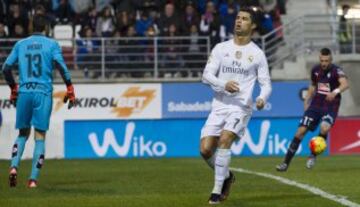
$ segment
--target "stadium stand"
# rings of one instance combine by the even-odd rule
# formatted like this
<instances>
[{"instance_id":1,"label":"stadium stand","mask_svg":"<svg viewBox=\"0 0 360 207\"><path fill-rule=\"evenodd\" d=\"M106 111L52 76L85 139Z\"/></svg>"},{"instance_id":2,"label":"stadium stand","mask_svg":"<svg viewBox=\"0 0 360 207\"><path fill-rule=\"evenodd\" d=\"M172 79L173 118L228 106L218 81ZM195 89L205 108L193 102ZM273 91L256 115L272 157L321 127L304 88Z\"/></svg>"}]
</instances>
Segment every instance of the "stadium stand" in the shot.
<instances>
[{"instance_id":1,"label":"stadium stand","mask_svg":"<svg viewBox=\"0 0 360 207\"><path fill-rule=\"evenodd\" d=\"M283 5L277 5L275 1L226 0L198 1L185 0L177 1L154 0L138 1L123 0L119 1L108 1L38 0L34 1L20 0L12 0L10 1L1 1L2 22L5 27L9 27L9 32L5 32L6 36L1 40L13 45L17 38L28 36L32 32L31 21L33 15L41 13L48 17L52 26L52 36L59 39L64 52L66 61L71 70L75 70L74 75L80 82L85 78L142 78L146 77L165 78L199 78L205 62L212 47L217 43L231 37L234 26L233 22L240 7L253 6L258 12L257 20L259 26L254 36L259 44L263 44L271 40L272 36L262 41L258 38L281 25L280 10L285 13ZM1 45L4 57L12 47ZM84 34L88 30L91 35Z\"/></svg>"}]
</instances>

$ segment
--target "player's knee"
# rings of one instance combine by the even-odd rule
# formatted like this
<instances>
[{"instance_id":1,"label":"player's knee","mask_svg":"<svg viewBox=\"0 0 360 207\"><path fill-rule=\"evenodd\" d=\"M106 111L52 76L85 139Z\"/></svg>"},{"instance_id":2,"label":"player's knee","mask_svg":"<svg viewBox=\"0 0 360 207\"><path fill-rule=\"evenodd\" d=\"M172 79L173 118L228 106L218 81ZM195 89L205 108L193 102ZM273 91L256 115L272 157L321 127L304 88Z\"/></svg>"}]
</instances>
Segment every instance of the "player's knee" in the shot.
<instances>
[{"instance_id":1,"label":"player's knee","mask_svg":"<svg viewBox=\"0 0 360 207\"><path fill-rule=\"evenodd\" d=\"M230 137L223 137L221 138L220 138L218 146L219 148L226 149L231 147L232 141L233 139Z\"/></svg>"},{"instance_id":2,"label":"player's knee","mask_svg":"<svg viewBox=\"0 0 360 207\"><path fill-rule=\"evenodd\" d=\"M329 131L331 127L331 125L327 123L322 123L320 127L320 133L323 134L327 134Z\"/></svg>"},{"instance_id":3,"label":"player's knee","mask_svg":"<svg viewBox=\"0 0 360 207\"><path fill-rule=\"evenodd\" d=\"M201 156L205 159L209 159L213 154L214 153L212 149L211 148L207 148L202 146L200 148L200 152Z\"/></svg>"},{"instance_id":4,"label":"player's knee","mask_svg":"<svg viewBox=\"0 0 360 207\"><path fill-rule=\"evenodd\" d=\"M37 129L35 129L35 137L34 135L35 140L44 140L46 135L46 131L41 130Z\"/></svg>"},{"instance_id":5,"label":"player's knee","mask_svg":"<svg viewBox=\"0 0 360 207\"><path fill-rule=\"evenodd\" d=\"M295 137L299 139L303 139L303 138L305 134L301 132L297 132L295 135Z\"/></svg>"},{"instance_id":6,"label":"player's knee","mask_svg":"<svg viewBox=\"0 0 360 207\"><path fill-rule=\"evenodd\" d=\"M232 132L228 131L223 131L220 137L218 145L219 148L227 149L231 147L232 143L237 137L237 135Z\"/></svg>"},{"instance_id":7,"label":"player's knee","mask_svg":"<svg viewBox=\"0 0 360 207\"><path fill-rule=\"evenodd\" d=\"M28 138L30 134L30 130L31 132L30 128L23 128L25 129L20 129L19 132L19 137L24 137Z\"/></svg>"}]
</instances>

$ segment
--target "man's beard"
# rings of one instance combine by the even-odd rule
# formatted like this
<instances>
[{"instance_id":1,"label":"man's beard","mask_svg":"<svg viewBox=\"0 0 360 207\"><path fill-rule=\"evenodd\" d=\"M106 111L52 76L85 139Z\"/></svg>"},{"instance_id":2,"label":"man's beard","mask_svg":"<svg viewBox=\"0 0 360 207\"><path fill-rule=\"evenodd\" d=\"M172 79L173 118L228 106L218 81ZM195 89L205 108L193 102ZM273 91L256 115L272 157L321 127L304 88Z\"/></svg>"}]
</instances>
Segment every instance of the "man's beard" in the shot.
<instances>
[{"instance_id":1,"label":"man's beard","mask_svg":"<svg viewBox=\"0 0 360 207\"><path fill-rule=\"evenodd\" d=\"M248 32L244 31L237 31L235 30L234 34L239 37L246 36L248 36Z\"/></svg>"},{"instance_id":2,"label":"man's beard","mask_svg":"<svg viewBox=\"0 0 360 207\"><path fill-rule=\"evenodd\" d=\"M235 27L234 30L234 34L237 36L244 36L245 33L243 33L245 32L240 30L239 32Z\"/></svg>"}]
</instances>

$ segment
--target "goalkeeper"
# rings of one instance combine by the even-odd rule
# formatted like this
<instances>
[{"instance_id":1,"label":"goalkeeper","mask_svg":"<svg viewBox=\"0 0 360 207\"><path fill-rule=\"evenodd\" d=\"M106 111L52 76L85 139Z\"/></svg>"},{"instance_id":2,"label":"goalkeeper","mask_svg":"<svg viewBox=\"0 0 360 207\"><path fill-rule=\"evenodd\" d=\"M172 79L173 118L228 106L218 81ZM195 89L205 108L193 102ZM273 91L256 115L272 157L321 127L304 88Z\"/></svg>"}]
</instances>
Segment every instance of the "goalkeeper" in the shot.
<instances>
[{"instance_id":1,"label":"goalkeeper","mask_svg":"<svg viewBox=\"0 0 360 207\"><path fill-rule=\"evenodd\" d=\"M5 62L2 69L7 83L11 89L10 99L16 108L16 128L19 129L19 134L12 148L12 157L9 175L9 186L14 188L17 184L17 175L21 158L32 127L33 126L35 130L34 136L35 140L35 146L33 155L32 168L28 183L28 187L32 188L37 187L37 182L40 170L43 164L45 156L45 136L49 126L49 122L52 109L52 75L55 62L67 87L67 94L63 101L69 101L69 110L74 104L75 99L74 90L71 81L70 74L66 66L62 55L60 46L56 41L45 36L49 28L49 23L44 16L39 15L34 17L33 22L34 33L29 37L17 42ZM15 64L18 64L19 76L19 84L16 83L11 71Z\"/></svg>"}]
</instances>

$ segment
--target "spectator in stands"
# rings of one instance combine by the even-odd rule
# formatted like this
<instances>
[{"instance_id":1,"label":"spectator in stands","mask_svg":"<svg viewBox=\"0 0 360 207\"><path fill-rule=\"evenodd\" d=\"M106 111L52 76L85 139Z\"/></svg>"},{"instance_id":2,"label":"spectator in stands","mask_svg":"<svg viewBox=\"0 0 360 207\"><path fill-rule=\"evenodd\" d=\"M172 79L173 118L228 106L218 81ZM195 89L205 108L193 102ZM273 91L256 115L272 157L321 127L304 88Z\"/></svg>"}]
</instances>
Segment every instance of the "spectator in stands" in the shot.
<instances>
[{"instance_id":1,"label":"spectator in stands","mask_svg":"<svg viewBox=\"0 0 360 207\"><path fill-rule=\"evenodd\" d=\"M131 17L127 11L121 11L121 12L117 14L117 18L116 25L117 30L121 32L122 35L126 36L127 34L128 28L129 26L134 24L133 18Z\"/></svg>"},{"instance_id":2,"label":"spectator in stands","mask_svg":"<svg viewBox=\"0 0 360 207\"><path fill-rule=\"evenodd\" d=\"M145 32L147 31L149 27L153 25L153 23L152 19L149 18L148 13L147 11L142 11L140 15L140 17L137 17L135 25L136 31L139 36L145 36Z\"/></svg>"},{"instance_id":3,"label":"spectator in stands","mask_svg":"<svg viewBox=\"0 0 360 207\"><path fill-rule=\"evenodd\" d=\"M26 37L25 31L24 27L20 24L15 24L14 27L14 36L12 37L17 38L22 38Z\"/></svg>"},{"instance_id":4,"label":"spectator in stands","mask_svg":"<svg viewBox=\"0 0 360 207\"><path fill-rule=\"evenodd\" d=\"M229 4L228 6L227 4L227 9L226 14L222 17L221 22L221 26L220 33L221 41L225 41L224 40L232 37L233 35L234 26L237 13L235 6L235 4Z\"/></svg>"},{"instance_id":5,"label":"spectator in stands","mask_svg":"<svg viewBox=\"0 0 360 207\"><path fill-rule=\"evenodd\" d=\"M106 72L104 76L109 77L113 74L116 77L120 77L121 75L117 69L121 68L120 67L120 64L122 60L120 54L119 46L121 46L118 39L119 37L120 39L121 35L120 31L115 31L112 37L114 37L113 38L105 40L105 54L106 52L105 61Z\"/></svg>"},{"instance_id":6,"label":"spectator in stands","mask_svg":"<svg viewBox=\"0 0 360 207\"><path fill-rule=\"evenodd\" d=\"M200 23L200 18L194 6L194 3L190 1L186 6L185 9L185 13L183 18L184 20L184 26L186 34L187 35L191 33L191 27L194 25L199 25Z\"/></svg>"},{"instance_id":7,"label":"spectator in stands","mask_svg":"<svg viewBox=\"0 0 360 207\"><path fill-rule=\"evenodd\" d=\"M5 24L2 22L0 22L0 39L4 39L8 38L8 35L5 29ZM1 44L2 46L2 43Z\"/></svg>"},{"instance_id":8,"label":"spectator in stands","mask_svg":"<svg viewBox=\"0 0 360 207\"><path fill-rule=\"evenodd\" d=\"M21 25L24 31L24 35L27 35L27 32L29 21L27 14L24 10L23 13L20 9L20 5L16 3L17 4L14 4L10 5L10 15L8 18L8 20L7 25L9 29L9 33L11 37L15 37L15 25Z\"/></svg>"},{"instance_id":9,"label":"spectator in stands","mask_svg":"<svg viewBox=\"0 0 360 207\"><path fill-rule=\"evenodd\" d=\"M46 10L47 12L52 11L52 0L32 0L32 5L40 5L44 8L45 12Z\"/></svg>"},{"instance_id":10,"label":"spectator in stands","mask_svg":"<svg viewBox=\"0 0 360 207\"><path fill-rule=\"evenodd\" d=\"M46 10L46 6L45 8L42 4L37 4L34 8L34 13L35 14L30 17L30 22L32 22L32 20L33 16L36 15L42 15L46 17L50 23L50 24L53 28L56 24L57 23L54 15L50 12L48 12L52 10ZM32 29L33 24L29 24L29 32L32 33L33 29L33 27Z\"/></svg>"},{"instance_id":11,"label":"spectator in stands","mask_svg":"<svg viewBox=\"0 0 360 207\"><path fill-rule=\"evenodd\" d=\"M150 8L148 9L149 13L149 18L152 19L152 20L154 24L154 27L156 23L156 27L154 28L156 32L156 34L159 34L159 31L157 23L158 23L160 15L157 9L158 8Z\"/></svg>"},{"instance_id":12,"label":"spectator in stands","mask_svg":"<svg viewBox=\"0 0 360 207\"><path fill-rule=\"evenodd\" d=\"M229 7L235 8L234 9L236 13L240 8L240 3L238 1L234 0L221 0L218 6L219 14L221 19L225 19L223 18L228 15L228 11Z\"/></svg>"},{"instance_id":13,"label":"spectator in stands","mask_svg":"<svg viewBox=\"0 0 360 207\"><path fill-rule=\"evenodd\" d=\"M144 55L141 66L144 70L144 73L141 75L144 77L152 77L154 64L154 41L152 38L156 36L157 33L154 25L150 25L146 31L145 34L146 38L147 37L151 39L141 41L144 48L143 55L144 53Z\"/></svg>"},{"instance_id":14,"label":"spectator in stands","mask_svg":"<svg viewBox=\"0 0 360 207\"><path fill-rule=\"evenodd\" d=\"M163 75L166 77L170 77L171 76L175 77L179 77L183 75L178 69L180 69L184 68L184 61L182 55L178 53L181 53L183 48L179 46L183 43L179 40L170 38L163 41L162 42L163 44L161 52L163 53L162 60L162 67L166 68L168 70L174 69L176 70L172 73ZM166 36L171 37L175 37L179 35L175 24L171 24L169 27L168 34L167 32Z\"/></svg>"},{"instance_id":15,"label":"spectator in stands","mask_svg":"<svg viewBox=\"0 0 360 207\"><path fill-rule=\"evenodd\" d=\"M98 0L94 1L90 0L69 0L69 4L74 12L74 13L79 14L83 13L87 11L92 7L95 7L99 9L100 10L105 6L111 3L109 2L113 0Z\"/></svg>"},{"instance_id":16,"label":"spectator in stands","mask_svg":"<svg viewBox=\"0 0 360 207\"><path fill-rule=\"evenodd\" d=\"M174 25L176 28L180 28L181 22L177 15L175 13L175 8L173 3L167 3L165 6L164 11L163 15L162 13L159 19L158 24L160 35L164 35L169 34L169 29L170 25Z\"/></svg>"},{"instance_id":17,"label":"spectator in stands","mask_svg":"<svg viewBox=\"0 0 360 207\"><path fill-rule=\"evenodd\" d=\"M10 46L9 42L6 40L8 37L8 35L5 30L5 24L1 22L0 23L0 46L1 44L0 51L0 67L2 63L6 61L5 60L7 56L11 49Z\"/></svg>"},{"instance_id":18,"label":"spectator in stands","mask_svg":"<svg viewBox=\"0 0 360 207\"><path fill-rule=\"evenodd\" d=\"M217 13L214 3L211 1L209 1L206 6L206 10L204 14L202 15L200 25L200 30L202 35L210 36L211 44L213 46L220 41L219 30L220 32L220 19Z\"/></svg>"},{"instance_id":19,"label":"spectator in stands","mask_svg":"<svg viewBox=\"0 0 360 207\"><path fill-rule=\"evenodd\" d=\"M145 56L145 62L148 63L152 63L154 59L154 47L153 40L151 39L147 41L147 46L145 50L146 55ZM156 31L154 26L152 24L151 27L150 25L145 33L145 36L149 38L152 38L156 36Z\"/></svg>"},{"instance_id":20,"label":"spectator in stands","mask_svg":"<svg viewBox=\"0 0 360 207\"><path fill-rule=\"evenodd\" d=\"M9 1L8 2L9 6L10 4L9 8L10 12L12 10L12 6L15 5L19 5L21 16L27 16L31 13L32 5L32 0L11 0Z\"/></svg>"},{"instance_id":21,"label":"spectator in stands","mask_svg":"<svg viewBox=\"0 0 360 207\"><path fill-rule=\"evenodd\" d=\"M197 24L194 24L190 26L190 34L189 32L190 40L190 45L188 49L189 52L200 52L199 39L199 35L200 37Z\"/></svg>"},{"instance_id":22,"label":"spectator in stands","mask_svg":"<svg viewBox=\"0 0 360 207\"><path fill-rule=\"evenodd\" d=\"M283 38L284 34L283 33L283 29L279 27L283 26L282 25L280 10L278 7L271 11L270 15L272 16L273 20L273 26L275 30L276 28L276 36L277 42L283 42Z\"/></svg>"},{"instance_id":23,"label":"spectator in stands","mask_svg":"<svg viewBox=\"0 0 360 207\"><path fill-rule=\"evenodd\" d=\"M142 52L142 48L136 47L139 45L139 41L135 39L131 39L138 36L136 32L135 27L134 25L130 25L128 28L126 36L130 39L125 39L121 44L122 45L129 46L129 48L123 48L121 52L129 54L127 56L127 60L123 66L127 69L132 69L134 68L139 69L139 63L141 59L138 54ZM143 77L143 72L131 72L131 77L137 78L142 77Z\"/></svg>"},{"instance_id":24,"label":"spectator in stands","mask_svg":"<svg viewBox=\"0 0 360 207\"><path fill-rule=\"evenodd\" d=\"M0 19L3 20L4 20L7 15L7 7L6 0L0 0Z\"/></svg>"},{"instance_id":25,"label":"spectator in stands","mask_svg":"<svg viewBox=\"0 0 360 207\"><path fill-rule=\"evenodd\" d=\"M73 19L74 15L75 14L67 0L60 0L58 8L55 10L56 22L60 23L61 24L65 24L69 23L69 21Z\"/></svg>"},{"instance_id":26,"label":"spectator in stands","mask_svg":"<svg viewBox=\"0 0 360 207\"><path fill-rule=\"evenodd\" d=\"M111 37L115 29L115 25L113 16L111 12L111 8L112 7L108 6L103 9L102 14L97 20L96 31L96 35L100 37Z\"/></svg>"},{"instance_id":27,"label":"spectator in stands","mask_svg":"<svg viewBox=\"0 0 360 207\"><path fill-rule=\"evenodd\" d=\"M238 1L240 5L240 7L259 7L260 5L260 4L259 0L240 0L242 1Z\"/></svg>"},{"instance_id":28,"label":"spectator in stands","mask_svg":"<svg viewBox=\"0 0 360 207\"><path fill-rule=\"evenodd\" d=\"M134 13L135 9L134 2L136 1L132 0L117 0L114 5L116 10L117 15L118 14L121 13L125 11L129 13Z\"/></svg>"},{"instance_id":29,"label":"spectator in stands","mask_svg":"<svg viewBox=\"0 0 360 207\"><path fill-rule=\"evenodd\" d=\"M199 0L195 1L197 5L197 10L198 10L200 14L204 14L206 9L206 4L208 0Z\"/></svg>"},{"instance_id":30,"label":"spectator in stands","mask_svg":"<svg viewBox=\"0 0 360 207\"><path fill-rule=\"evenodd\" d=\"M203 53L201 53L201 48L200 46L201 42L199 39L200 36L197 23L190 26L190 32L189 37L190 35L190 41L188 42L189 46L187 52L184 56L185 62L187 62L186 66L189 70L188 72L188 76L192 76L199 77L201 76L201 72L203 69L203 65L204 63L200 60L202 59L206 59L206 57L203 57ZM195 70L198 69L200 70Z\"/></svg>"},{"instance_id":31,"label":"spectator in stands","mask_svg":"<svg viewBox=\"0 0 360 207\"><path fill-rule=\"evenodd\" d=\"M339 33L340 51L342 53L351 53L351 51L352 45L351 47L352 39L352 29L351 24L347 21L346 16L347 15L350 8L350 6L348 5L343 5L342 8L342 15L340 16Z\"/></svg>"},{"instance_id":32,"label":"spectator in stands","mask_svg":"<svg viewBox=\"0 0 360 207\"><path fill-rule=\"evenodd\" d=\"M87 71L93 71L93 77L95 78L97 77L102 73L98 70L100 69L99 62L98 54L97 54L99 50L99 42L90 38L93 38L93 31L90 27L86 26L86 27L82 28L82 30L80 33L81 38L76 40L77 52L77 57L76 64L77 62L77 67L84 70L84 73L87 73Z\"/></svg>"},{"instance_id":33,"label":"spectator in stands","mask_svg":"<svg viewBox=\"0 0 360 207\"><path fill-rule=\"evenodd\" d=\"M97 22L97 12L95 7L90 7L92 8L89 8L88 12L82 16L80 20L80 24L82 27L86 27L87 26L91 28L94 32L96 30Z\"/></svg>"}]
</instances>

